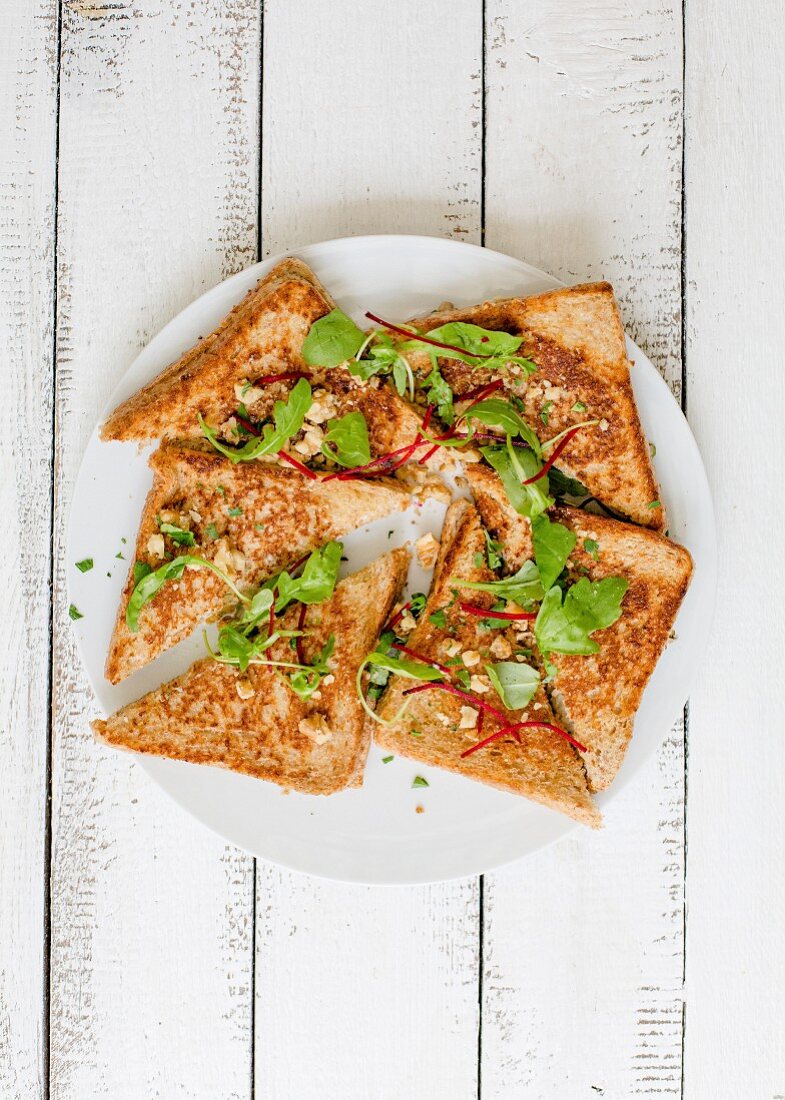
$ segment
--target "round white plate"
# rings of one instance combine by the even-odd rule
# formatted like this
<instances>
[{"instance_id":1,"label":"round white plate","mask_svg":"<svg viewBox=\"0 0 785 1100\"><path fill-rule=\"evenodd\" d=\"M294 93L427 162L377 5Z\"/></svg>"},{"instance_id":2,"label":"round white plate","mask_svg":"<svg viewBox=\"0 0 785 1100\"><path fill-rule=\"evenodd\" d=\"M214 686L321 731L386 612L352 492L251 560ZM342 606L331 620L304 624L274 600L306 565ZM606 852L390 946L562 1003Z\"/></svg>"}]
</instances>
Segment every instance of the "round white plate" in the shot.
<instances>
[{"instance_id":1,"label":"round white plate","mask_svg":"<svg viewBox=\"0 0 785 1100\"><path fill-rule=\"evenodd\" d=\"M413 884L481 873L531 853L577 827L566 818L523 799L399 757L385 765L379 748L372 747L363 787L326 798L283 792L274 785L218 769L140 756L141 765L181 806L233 843L265 859L320 876L361 883ZM654 752L682 709L694 669L704 650L712 617L716 567L715 532L710 492L698 450L686 420L664 381L644 354L630 342L633 382L645 432L657 445L656 466L673 538L690 548L696 571L676 624L676 639L666 650L645 693L626 760L613 788L597 801L607 806ZM106 714L184 670L204 650L199 633L115 688L103 678L104 660L151 473L146 464L149 449L140 453L134 444L100 443L96 429L87 447L74 493L68 547L70 597L85 617L74 624L90 684ZM295 252L312 267L341 306L362 324L366 309L396 321L425 312L444 300L467 306L489 297L532 294L560 285L557 280L513 258L475 246L443 239L408 236L370 236L324 242ZM208 332L281 257L274 257L243 271L203 295L169 323L140 354L113 395L107 413ZM438 536L445 508L434 503L384 520L346 539L349 573L386 550L431 530ZM410 578L413 590L427 589L428 578L415 567ZM95 568L82 575L73 563L92 556ZM411 787L417 774L428 779L428 789Z\"/></svg>"}]
</instances>

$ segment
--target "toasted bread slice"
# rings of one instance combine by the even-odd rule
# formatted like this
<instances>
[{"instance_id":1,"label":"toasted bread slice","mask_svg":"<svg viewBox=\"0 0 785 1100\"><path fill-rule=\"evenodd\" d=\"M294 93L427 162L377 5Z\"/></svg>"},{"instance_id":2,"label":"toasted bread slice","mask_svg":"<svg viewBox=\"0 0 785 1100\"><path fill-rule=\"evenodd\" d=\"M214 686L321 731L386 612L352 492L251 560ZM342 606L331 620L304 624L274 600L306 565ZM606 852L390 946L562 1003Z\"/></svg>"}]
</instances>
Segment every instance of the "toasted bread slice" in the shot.
<instances>
[{"instance_id":1,"label":"toasted bread slice","mask_svg":"<svg viewBox=\"0 0 785 1100\"><path fill-rule=\"evenodd\" d=\"M516 367L507 374L511 390L524 401L524 418L543 442L584 421L598 420L599 424L583 428L570 442L557 463L560 469L582 482L589 492L610 509L648 528L664 531L666 523L663 507L650 507L659 497L647 441L643 434L632 389L624 333L611 285L605 282L562 289L531 297L488 301L470 308L442 310L409 322L423 333L449 322L468 322L488 329L513 333L524 337L519 353L535 362L539 370L528 378ZM448 359L440 359L442 374L456 393L465 393L493 377L487 370ZM426 352L409 355L413 367L422 373L431 368Z\"/></svg>"},{"instance_id":2,"label":"toasted bread slice","mask_svg":"<svg viewBox=\"0 0 785 1100\"><path fill-rule=\"evenodd\" d=\"M503 726L495 716L486 713L481 728L460 728L466 702L435 688L411 696L406 714L391 725L376 725L375 738L381 746L422 762L451 770L488 784L527 797L592 826L600 825L600 816L589 793L584 766L577 752L558 734L540 727L521 730L521 745L511 738L497 741L463 759L461 753ZM485 563L485 539L477 512L467 501L457 501L448 508L439 555L426 607L406 645L420 655L445 663L454 648L463 653L478 652L482 660L471 669L482 677L488 690L478 697L509 717L509 723L530 719L556 723L541 685L526 711L508 712L484 675L484 664L496 662L490 647L504 637L513 649L516 643L511 630L483 630L478 619L461 612L454 600L452 577L482 581L494 578ZM406 701L405 691L413 686L413 681L394 675L380 703L379 716L387 722L393 721ZM472 603L488 608L493 600L484 593L472 593ZM428 617L443 609L446 619L445 629L435 626Z\"/></svg>"},{"instance_id":3,"label":"toasted bread slice","mask_svg":"<svg viewBox=\"0 0 785 1100\"><path fill-rule=\"evenodd\" d=\"M592 790L606 789L619 769L632 734L634 718L645 687L668 640L673 624L689 583L694 565L688 551L660 534L572 507L555 507L548 515L574 532L577 540L567 568L573 580L583 575L594 581L610 576L623 576L629 583L618 622L591 635L601 648L597 654L585 656L553 655L552 660L558 669L550 694L552 706L565 725L588 750L584 757ZM507 569L514 572L533 555L530 523L513 509L496 474L484 467L474 466L466 471L483 523L502 544ZM598 560L586 551L586 539Z\"/></svg>"},{"instance_id":4,"label":"toasted bread slice","mask_svg":"<svg viewBox=\"0 0 785 1100\"><path fill-rule=\"evenodd\" d=\"M211 427L220 431L243 401L253 419L262 420L271 413L275 399L285 399L297 379L261 383L262 379L294 372L309 378L317 400L328 394L332 416L339 417L358 409L366 418L373 457L388 453L413 442L422 422L415 408L377 377L363 382L343 368L314 369L302 360L301 348L312 324L335 307L332 299L307 265L292 256L279 263L223 320L216 329L115 410L101 428L102 440L139 441L200 438L199 413ZM446 463L444 454L438 454L427 465L436 470Z\"/></svg>"},{"instance_id":5,"label":"toasted bread slice","mask_svg":"<svg viewBox=\"0 0 785 1100\"><path fill-rule=\"evenodd\" d=\"M174 556L183 553L206 558L228 572L239 586L258 586L261 582L324 543L385 515L406 509L412 498L396 481L377 479L371 482L310 480L295 470L257 461L234 465L207 446L195 443L166 443L149 459L155 476L142 513L134 559L156 568L164 563L163 550ZM180 581L168 581L140 612L138 632L132 633L126 623L126 609L135 585L132 567L125 585L108 654L104 675L115 684L190 634L199 622L215 617L227 601L228 591L222 580L209 570L186 569ZM195 541L193 546L178 545L159 533L159 519L190 531Z\"/></svg>"},{"instance_id":6,"label":"toasted bread slice","mask_svg":"<svg viewBox=\"0 0 785 1100\"><path fill-rule=\"evenodd\" d=\"M97 739L113 747L231 769L311 794L328 794L361 782L369 740L355 682L360 663L375 644L381 629L405 582L410 557L405 550L396 549L339 583L329 601L309 607L303 644L305 661L311 661L333 634L336 646L330 659L333 681L324 680L315 696L304 702L272 668L252 664L244 674L209 658L197 662L183 675L130 704L110 718L92 723ZM287 640L270 652L274 660L292 660ZM297 627L297 609L293 608L282 616L283 629Z\"/></svg>"}]
</instances>

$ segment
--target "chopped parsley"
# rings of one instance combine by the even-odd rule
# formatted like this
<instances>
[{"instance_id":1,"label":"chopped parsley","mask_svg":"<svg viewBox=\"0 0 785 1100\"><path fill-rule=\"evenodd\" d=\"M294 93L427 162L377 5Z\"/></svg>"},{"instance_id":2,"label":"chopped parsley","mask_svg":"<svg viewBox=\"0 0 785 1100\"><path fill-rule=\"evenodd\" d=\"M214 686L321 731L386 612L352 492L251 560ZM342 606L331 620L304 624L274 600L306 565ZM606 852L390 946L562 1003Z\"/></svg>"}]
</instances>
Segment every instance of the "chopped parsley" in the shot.
<instances>
[{"instance_id":1,"label":"chopped parsley","mask_svg":"<svg viewBox=\"0 0 785 1100\"><path fill-rule=\"evenodd\" d=\"M446 629L447 623L444 609L440 609L428 616L428 621L433 625L440 629Z\"/></svg>"},{"instance_id":2,"label":"chopped parsley","mask_svg":"<svg viewBox=\"0 0 785 1100\"><path fill-rule=\"evenodd\" d=\"M120 550L115 556L115 558L121 560L125 560L123 553Z\"/></svg>"},{"instance_id":3,"label":"chopped parsley","mask_svg":"<svg viewBox=\"0 0 785 1100\"><path fill-rule=\"evenodd\" d=\"M553 405L553 401L546 401L545 403L540 411L540 419L544 425L548 426L549 422L549 417L550 411Z\"/></svg>"},{"instance_id":4,"label":"chopped parsley","mask_svg":"<svg viewBox=\"0 0 785 1100\"><path fill-rule=\"evenodd\" d=\"M68 610L69 616L71 620L76 621L84 617L83 615L77 608L73 603L71 603Z\"/></svg>"},{"instance_id":5,"label":"chopped parsley","mask_svg":"<svg viewBox=\"0 0 785 1100\"><path fill-rule=\"evenodd\" d=\"M234 517L239 516L243 514L243 510L238 507L230 507L228 510L228 515Z\"/></svg>"},{"instance_id":6,"label":"chopped parsley","mask_svg":"<svg viewBox=\"0 0 785 1100\"><path fill-rule=\"evenodd\" d=\"M210 523L206 528L206 534L210 539L215 540L219 537L217 529L214 523Z\"/></svg>"},{"instance_id":7,"label":"chopped parsley","mask_svg":"<svg viewBox=\"0 0 785 1100\"><path fill-rule=\"evenodd\" d=\"M649 503L647 507L651 510L661 508L661 503L658 499Z\"/></svg>"},{"instance_id":8,"label":"chopped parsley","mask_svg":"<svg viewBox=\"0 0 785 1100\"><path fill-rule=\"evenodd\" d=\"M582 413L586 412L587 406L581 401L576 401L572 407L572 411L578 413Z\"/></svg>"},{"instance_id":9,"label":"chopped parsley","mask_svg":"<svg viewBox=\"0 0 785 1100\"><path fill-rule=\"evenodd\" d=\"M394 759L394 756L390 755L382 758L382 764L386 764L390 762Z\"/></svg>"},{"instance_id":10,"label":"chopped parsley","mask_svg":"<svg viewBox=\"0 0 785 1100\"><path fill-rule=\"evenodd\" d=\"M85 573L91 570L94 566L94 562L92 558L87 558L75 563L76 567L80 572Z\"/></svg>"},{"instance_id":11,"label":"chopped parsley","mask_svg":"<svg viewBox=\"0 0 785 1100\"><path fill-rule=\"evenodd\" d=\"M411 784L413 789L421 788L425 788L429 787L429 783L424 777L420 776L416 776Z\"/></svg>"},{"instance_id":12,"label":"chopped parsley","mask_svg":"<svg viewBox=\"0 0 785 1100\"><path fill-rule=\"evenodd\" d=\"M583 543L583 547L587 554L591 556L595 562L599 560L599 544L594 539L586 538Z\"/></svg>"}]
</instances>

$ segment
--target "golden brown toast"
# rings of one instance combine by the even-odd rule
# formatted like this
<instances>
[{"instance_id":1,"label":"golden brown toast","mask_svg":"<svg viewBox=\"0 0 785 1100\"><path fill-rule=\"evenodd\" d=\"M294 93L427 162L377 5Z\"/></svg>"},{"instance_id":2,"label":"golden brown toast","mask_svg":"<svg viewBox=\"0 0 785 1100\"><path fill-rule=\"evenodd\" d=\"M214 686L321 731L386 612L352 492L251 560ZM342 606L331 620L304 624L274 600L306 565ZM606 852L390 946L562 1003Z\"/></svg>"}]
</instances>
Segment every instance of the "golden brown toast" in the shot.
<instances>
[{"instance_id":1,"label":"golden brown toast","mask_svg":"<svg viewBox=\"0 0 785 1100\"><path fill-rule=\"evenodd\" d=\"M601 819L589 792L584 766L577 752L560 735L543 728L521 730L521 745L511 738L497 741L463 759L460 753L503 726L495 716L486 713L481 728L460 728L464 701L436 689L413 695L403 718L391 725L375 724L374 737L381 746L427 764L438 766L508 791L525 796L596 828ZM406 645L415 652L444 663L452 651L480 654L481 660L471 670L488 690L477 696L507 717L510 723L527 719L556 723L542 685L524 712L507 710L483 673L485 664L497 661L490 647L505 638L512 650L516 644L511 630L484 630L478 619L463 613L454 602L452 577L481 581L495 579L485 563L485 540L477 511L466 501L455 501L448 510L431 590L424 610ZM417 682L393 675L379 705L379 716L388 721L394 718L406 700L403 692ZM472 603L487 609L494 600L485 593L472 592ZM430 615L444 609L447 625L442 629L429 621Z\"/></svg>"},{"instance_id":2,"label":"golden brown toast","mask_svg":"<svg viewBox=\"0 0 785 1100\"><path fill-rule=\"evenodd\" d=\"M448 322L459 321L524 336L518 354L530 358L539 369L527 379L520 368L511 368L509 389L523 399L525 420L543 442L584 421L599 420L599 425L583 428L570 442L556 464L568 475L578 479L602 504L639 524L655 530L664 530L666 523L663 507L650 507L659 496L647 441L643 434L632 389L624 333L611 285L605 282L561 289L527 298L502 299L463 309L442 310L411 320L410 325L425 333ZM487 370L450 359L439 359L441 372L456 394L465 393L493 377ZM427 353L420 351L407 356L420 375L431 369Z\"/></svg>"},{"instance_id":3,"label":"golden brown toast","mask_svg":"<svg viewBox=\"0 0 785 1100\"><path fill-rule=\"evenodd\" d=\"M591 635L601 648L598 653L586 656L553 654L551 660L559 669L549 693L553 708L569 730L588 750L584 756L592 790L606 789L618 771L632 735L634 718L644 689L669 638L678 611L690 581L693 566L689 551L657 533L571 507L553 507L548 517L570 529L578 538L567 565L572 581L583 575L593 582L609 576L621 576L630 583L622 603L622 615L614 624ZM466 471L484 525L502 544L507 571L514 572L533 555L530 523L513 509L495 472L477 465ZM591 555L583 544L590 539Z\"/></svg>"},{"instance_id":4,"label":"golden brown toast","mask_svg":"<svg viewBox=\"0 0 785 1100\"><path fill-rule=\"evenodd\" d=\"M174 557L181 553L207 558L226 570L238 586L258 586L262 581L324 543L383 516L405 509L412 499L398 482L387 479L327 482L309 479L295 470L258 461L234 465L204 443L165 443L149 458L155 477L143 510L133 559L156 568L164 564L163 550ZM110 682L117 683L193 632L198 623L215 617L231 597L223 581L210 571L187 569L180 580L167 582L140 612L138 632L132 634L126 623L126 609L134 587L133 566L129 571L107 657L105 675ZM196 545L179 546L159 533L158 517L192 533Z\"/></svg>"},{"instance_id":5,"label":"golden brown toast","mask_svg":"<svg viewBox=\"0 0 785 1100\"><path fill-rule=\"evenodd\" d=\"M326 369L311 368L301 357L302 346L312 324L335 307L332 299L307 265L292 256L279 263L223 320L215 330L114 411L101 428L102 440L139 441L200 438L199 413L211 427L220 431L243 400L254 420L262 420L271 413L274 401L285 399L297 378L253 386L254 401L239 396L249 383L294 371L310 379L315 397L330 393L332 414L337 417L359 409L367 421L372 455L376 457L414 442L422 417L392 387L377 377L362 382L342 367ZM436 470L446 462L442 453L427 464Z\"/></svg>"},{"instance_id":6,"label":"golden brown toast","mask_svg":"<svg viewBox=\"0 0 785 1100\"><path fill-rule=\"evenodd\" d=\"M304 702L272 668L252 664L245 673L207 658L196 663L183 675L130 704L111 717L91 724L98 740L117 748L223 767L277 783L284 787L314 794L328 794L361 782L369 740L355 684L359 664L373 647L405 581L410 556L404 549L396 549L339 583L329 601L309 607L303 644L305 661L310 662L333 634L336 646L329 663L333 680L324 679L317 693ZM273 659L292 660L287 638L271 651ZM280 617L283 630L298 626L296 606Z\"/></svg>"}]
</instances>

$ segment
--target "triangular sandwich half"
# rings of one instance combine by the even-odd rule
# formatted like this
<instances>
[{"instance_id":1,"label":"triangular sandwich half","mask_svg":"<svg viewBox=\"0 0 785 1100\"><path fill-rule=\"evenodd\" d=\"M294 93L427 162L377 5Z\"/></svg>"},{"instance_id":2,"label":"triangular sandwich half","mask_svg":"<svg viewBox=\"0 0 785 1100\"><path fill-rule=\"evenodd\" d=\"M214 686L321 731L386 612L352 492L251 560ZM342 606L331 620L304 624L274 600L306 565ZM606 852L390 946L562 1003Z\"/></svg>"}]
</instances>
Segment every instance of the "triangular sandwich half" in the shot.
<instances>
[{"instance_id":1,"label":"triangular sandwich half","mask_svg":"<svg viewBox=\"0 0 785 1100\"><path fill-rule=\"evenodd\" d=\"M275 400L285 400L300 376L307 378L312 387L314 408L322 410L314 419L311 435L318 434L328 418L339 418L354 410L362 413L367 424L372 458L412 444L422 423L419 413L388 384L376 376L364 381L351 375L344 367L313 368L302 359L302 347L313 323L334 309L334 302L307 265L292 256L280 262L222 321L218 327L113 412L102 427L101 439L144 442L159 439L185 439L202 437L199 416L227 442L237 443L235 415L241 405L251 421L261 422L272 414ZM435 469L445 461L442 453L427 465Z\"/></svg>"},{"instance_id":2,"label":"triangular sandwich half","mask_svg":"<svg viewBox=\"0 0 785 1100\"><path fill-rule=\"evenodd\" d=\"M526 658L510 629L487 629L482 618L461 609L452 578L482 582L495 579L485 561L486 541L477 511L466 501L456 501L448 510L432 585L424 611L405 643L410 654L438 662L452 671L451 683L469 694L468 700L431 686L408 696L403 694L418 682L393 674L379 705L378 716L392 725L374 724L374 737L382 747L430 765L438 766L488 784L527 797L592 826L600 825L600 814L592 801L582 760L570 743L553 729L557 724L541 683L524 709L508 710L492 684L485 666L497 667L500 662L514 663L517 655ZM519 730L520 744L510 734L464 756L473 746L508 725L523 721L548 723ZM494 601L486 592L471 592L471 605L487 610ZM472 702L473 698L494 709L495 714ZM408 698L408 708L400 719L395 720Z\"/></svg>"},{"instance_id":3,"label":"triangular sandwich half","mask_svg":"<svg viewBox=\"0 0 785 1100\"><path fill-rule=\"evenodd\" d=\"M449 323L463 322L524 337L516 354L529 358L538 369L529 375L518 365L496 373L446 357L438 359L442 375L457 395L471 391L494 377L505 377L509 392L521 397L526 421L543 443L585 421L599 422L576 432L556 464L567 475L580 481L588 492L613 511L653 530L665 530L666 523L646 438L642 431L632 388L624 334L612 287L606 281L556 290L526 298L501 299L466 308L442 310L412 320L408 326L425 333ZM422 375L430 370L430 361L425 350L407 353L412 366Z\"/></svg>"},{"instance_id":4,"label":"triangular sandwich half","mask_svg":"<svg viewBox=\"0 0 785 1100\"><path fill-rule=\"evenodd\" d=\"M187 554L213 562L240 587L255 586L320 545L386 515L406 509L412 498L397 482L386 479L346 481L311 480L296 470L261 462L233 464L205 444L165 443L149 459L155 475L141 518L132 567L126 581L107 658L105 674L110 682L117 683L187 636L202 621L216 617L231 595L223 579L207 569L186 568L180 579L168 580L138 614L138 629L131 631L127 622L128 605L142 570L157 570L176 557Z\"/></svg>"},{"instance_id":5,"label":"triangular sandwich half","mask_svg":"<svg viewBox=\"0 0 785 1100\"><path fill-rule=\"evenodd\" d=\"M245 672L207 658L194 664L186 673L127 706L109 718L92 723L97 739L116 748L223 767L274 782L284 787L313 794L327 794L361 783L369 740L355 682L361 661L374 644L405 582L409 559L407 551L398 548L337 584L330 600L308 607L306 619L301 621L296 604L283 614L279 626L291 630L303 625L303 657L310 663L334 635L334 650L328 660L329 673L309 700L298 696L275 667L251 664ZM272 660L291 661L293 652L287 638L269 651Z\"/></svg>"},{"instance_id":6,"label":"triangular sandwich half","mask_svg":"<svg viewBox=\"0 0 785 1100\"><path fill-rule=\"evenodd\" d=\"M629 582L618 621L592 635L601 648L592 655L553 654L551 660L558 670L549 691L555 713L586 750L584 758L593 791L608 787L620 767L632 734L634 719L645 687L668 640L692 574L692 560L688 551L660 534L567 506L550 509L549 519L565 526L577 537L567 564L568 578L573 581L585 575L591 583L617 575ZM507 571L513 573L534 556L530 522L511 507L500 481L492 471L478 465L467 470L470 485L485 526L501 544Z\"/></svg>"}]
</instances>

